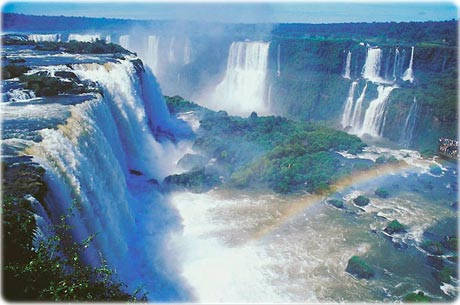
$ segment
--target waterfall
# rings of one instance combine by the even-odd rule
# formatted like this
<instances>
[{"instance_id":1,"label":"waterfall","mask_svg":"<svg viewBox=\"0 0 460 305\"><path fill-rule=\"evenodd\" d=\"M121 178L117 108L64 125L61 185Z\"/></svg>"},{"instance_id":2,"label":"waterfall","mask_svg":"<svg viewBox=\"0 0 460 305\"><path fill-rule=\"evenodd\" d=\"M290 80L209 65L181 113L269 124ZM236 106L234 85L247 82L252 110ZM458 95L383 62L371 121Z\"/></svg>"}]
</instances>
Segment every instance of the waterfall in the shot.
<instances>
[{"instance_id":1,"label":"waterfall","mask_svg":"<svg viewBox=\"0 0 460 305\"><path fill-rule=\"evenodd\" d=\"M271 110L272 102L272 84L270 84L268 90L268 105Z\"/></svg>"},{"instance_id":2,"label":"waterfall","mask_svg":"<svg viewBox=\"0 0 460 305\"><path fill-rule=\"evenodd\" d=\"M28 35L28 40L34 41L37 42L46 42L44 41L51 42L59 42L61 39L61 35L59 34L32 34Z\"/></svg>"},{"instance_id":3,"label":"waterfall","mask_svg":"<svg viewBox=\"0 0 460 305\"><path fill-rule=\"evenodd\" d=\"M346 100L345 106L341 120L341 124L344 129L349 126L351 125L351 118L353 114L353 106L355 89L356 89L358 82L352 82L351 86L350 87L349 94Z\"/></svg>"},{"instance_id":4,"label":"waterfall","mask_svg":"<svg viewBox=\"0 0 460 305\"><path fill-rule=\"evenodd\" d=\"M351 117L349 125L352 127L352 132L355 133L360 129L362 125L361 118L363 110L362 104L364 100L367 88L367 83L366 81L365 87L356 101L354 108L353 113Z\"/></svg>"},{"instance_id":5,"label":"waterfall","mask_svg":"<svg viewBox=\"0 0 460 305\"><path fill-rule=\"evenodd\" d=\"M390 63L390 59L392 51L391 47L386 58L385 67L384 79L385 78L387 81L389 78L389 73Z\"/></svg>"},{"instance_id":6,"label":"waterfall","mask_svg":"<svg viewBox=\"0 0 460 305\"><path fill-rule=\"evenodd\" d=\"M280 77L280 44L278 44L277 60L277 76Z\"/></svg>"},{"instance_id":7,"label":"waterfall","mask_svg":"<svg viewBox=\"0 0 460 305\"><path fill-rule=\"evenodd\" d=\"M169 45L168 56L168 60L170 63L175 62L175 53L174 51L175 37L171 37L171 39Z\"/></svg>"},{"instance_id":8,"label":"waterfall","mask_svg":"<svg viewBox=\"0 0 460 305\"><path fill-rule=\"evenodd\" d=\"M377 87L378 94L377 98L370 102L369 106L366 111L361 129L358 134L362 136L362 135L367 134L371 136L376 137L381 136L382 132L382 125L384 120L388 98L391 92L395 87L393 86L386 86L381 85Z\"/></svg>"},{"instance_id":9,"label":"waterfall","mask_svg":"<svg viewBox=\"0 0 460 305\"><path fill-rule=\"evenodd\" d=\"M421 107L419 103L418 104L415 96L414 99L409 111L408 115L405 121L404 127L400 138L400 144L404 147L406 148L410 146L412 141L413 135L413 134L418 117L420 113Z\"/></svg>"},{"instance_id":10,"label":"waterfall","mask_svg":"<svg viewBox=\"0 0 460 305\"><path fill-rule=\"evenodd\" d=\"M105 38L106 43L111 43L111 35L106 35Z\"/></svg>"},{"instance_id":11,"label":"waterfall","mask_svg":"<svg viewBox=\"0 0 460 305\"><path fill-rule=\"evenodd\" d=\"M444 72L445 70L445 68L447 60L447 54L444 54L444 56L441 68L441 72Z\"/></svg>"},{"instance_id":12,"label":"waterfall","mask_svg":"<svg viewBox=\"0 0 460 305\"><path fill-rule=\"evenodd\" d=\"M413 72L413 64L414 50L414 46L412 46L411 49L411 56L409 66L405 72L404 73L402 78L404 81L408 81L411 83L413 83L414 79Z\"/></svg>"},{"instance_id":13,"label":"waterfall","mask_svg":"<svg viewBox=\"0 0 460 305\"><path fill-rule=\"evenodd\" d=\"M70 116L65 123L54 128L41 130L42 142L36 143L27 149L26 153L30 155L46 169L45 179L50 191L45 199L52 220L57 221L62 213L68 213L68 209L76 202L78 206L70 222L72 237L80 242L95 232L96 236L84 255L84 260L94 266L100 262L99 253L106 259L110 267L116 271L119 278L133 290L142 284L149 293L149 300L172 301L183 301L189 298L182 292L181 280L176 277L175 265L167 260L166 234L177 224L177 217L157 189L157 184L170 170L177 160L171 157L175 147L170 141L157 142L155 134L159 129L174 131L178 122L170 117L158 86L150 71L127 59L117 63L95 64L75 64L70 67L63 66L59 69L75 72L80 79L97 82L103 91L102 95L97 94L90 100L70 107ZM142 174L133 175L133 169Z\"/></svg>"},{"instance_id":14,"label":"waterfall","mask_svg":"<svg viewBox=\"0 0 460 305\"><path fill-rule=\"evenodd\" d=\"M119 39L119 44L124 48L128 50L130 49L130 35L121 35Z\"/></svg>"},{"instance_id":15,"label":"waterfall","mask_svg":"<svg viewBox=\"0 0 460 305\"><path fill-rule=\"evenodd\" d=\"M216 88L211 107L221 110L226 110L234 114L239 114L246 115L254 111L260 114L267 114L269 110L265 102L265 94L266 90L265 85L268 59L269 43L263 42L233 42L230 47L226 72L223 80Z\"/></svg>"},{"instance_id":16,"label":"waterfall","mask_svg":"<svg viewBox=\"0 0 460 305\"><path fill-rule=\"evenodd\" d=\"M159 44L160 38L156 36L152 35L148 36L148 46L147 51L146 62L150 67L156 76L158 74L159 70L158 64L159 62Z\"/></svg>"},{"instance_id":17,"label":"waterfall","mask_svg":"<svg viewBox=\"0 0 460 305\"><path fill-rule=\"evenodd\" d=\"M69 34L68 41L72 41L72 40L84 42L91 42L100 39L100 35L96 34L95 35L83 34Z\"/></svg>"},{"instance_id":18,"label":"waterfall","mask_svg":"<svg viewBox=\"0 0 460 305\"><path fill-rule=\"evenodd\" d=\"M346 59L346 63L343 77L346 78L350 79L351 67L351 51L348 51Z\"/></svg>"},{"instance_id":19,"label":"waterfall","mask_svg":"<svg viewBox=\"0 0 460 305\"><path fill-rule=\"evenodd\" d=\"M184 48L184 52L183 57L184 65L188 65L190 62L191 55L190 40L188 39L185 40Z\"/></svg>"},{"instance_id":20,"label":"waterfall","mask_svg":"<svg viewBox=\"0 0 460 305\"><path fill-rule=\"evenodd\" d=\"M381 80L380 76L381 64L382 50L378 48L368 48L365 64L363 68L363 72L362 74L363 78L373 81L377 81L377 82Z\"/></svg>"},{"instance_id":21,"label":"waterfall","mask_svg":"<svg viewBox=\"0 0 460 305\"><path fill-rule=\"evenodd\" d=\"M399 63L400 53L398 48L395 49L395 54L393 68L393 81L395 81L399 75L398 73L399 69Z\"/></svg>"}]
</instances>

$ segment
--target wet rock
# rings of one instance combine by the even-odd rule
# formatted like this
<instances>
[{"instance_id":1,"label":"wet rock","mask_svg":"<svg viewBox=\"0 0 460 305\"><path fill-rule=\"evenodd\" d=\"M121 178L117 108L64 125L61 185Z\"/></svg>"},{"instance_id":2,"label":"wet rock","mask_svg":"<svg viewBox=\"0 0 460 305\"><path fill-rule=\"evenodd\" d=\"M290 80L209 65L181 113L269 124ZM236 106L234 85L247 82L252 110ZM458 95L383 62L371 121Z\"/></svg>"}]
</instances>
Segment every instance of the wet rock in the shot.
<instances>
[{"instance_id":1,"label":"wet rock","mask_svg":"<svg viewBox=\"0 0 460 305\"><path fill-rule=\"evenodd\" d=\"M133 169L129 169L130 174L137 176L139 176L143 175L143 173L137 170Z\"/></svg>"},{"instance_id":2,"label":"wet rock","mask_svg":"<svg viewBox=\"0 0 460 305\"><path fill-rule=\"evenodd\" d=\"M409 302L407 303L416 302L426 303L432 301L430 300L432 299L425 295L423 291L418 291L420 292L415 292L407 294L403 299L404 302Z\"/></svg>"},{"instance_id":3,"label":"wet rock","mask_svg":"<svg viewBox=\"0 0 460 305\"><path fill-rule=\"evenodd\" d=\"M357 197L358 198L353 199L353 202L357 205L362 207L363 206L369 205L370 201L368 198L361 195Z\"/></svg>"},{"instance_id":4,"label":"wet rock","mask_svg":"<svg viewBox=\"0 0 460 305\"><path fill-rule=\"evenodd\" d=\"M344 209L345 208L344 205L343 201L338 199L329 199L331 200L327 200L326 202L331 205L335 207L340 209Z\"/></svg>"},{"instance_id":5,"label":"wet rock","mask_svg":"<svg viewBox=\"0 0 460 305\"><path fill-rule=\"evenodd\" d=\"M433 256L429 255L428 257L427 255L427 263L428 265L433 267L438 270L440 270L444 267L444 263L442 259L443 258L441 258L437 256Z\"/></svg>"},{"instance_id":6,"label":"wet rock","mask_svg":"<svg viewBox=\"0 0 460 305\"><path fill-rule=\"evenodd\" d=\"M405 226L400 223L399 222L398 220L394 220L390 222L384 230L385 232L389 234L400 233L406 232L406 230Z\"/></svg>"},{"instance_id":7,"label":"wet rock","mask_svg":"<svg viewBox=\"0 0 460 305\"><path fill-rule=\"evenodd\" d=\"M443 249L440 242L436 242L429 240L427 241L426 241L421 244L421 248L433 255L440 255L444 253Z\"/></svg>"},{"instance_id":8,"label":"wet rock","mask_svg":"<svg viewBox=\"0 0 460 305\"><path fill-rule=\"evenodd\" d=\"M375 193L378 197L383 198L387 198L389 195L389 191L384 188L379 188L375 190Z\"/></svg>"},{"instance_id":9,"label":"wet rock","mask_svg":"<svg viewBox=\"0 0 460 305\"><path fill-rule=\"evenodd\" d=\"M375 271L361 258L357 256L352 256L349 260L345 271L359 278L363 278L368 279L374 276L375 275Z\"/></svg>"}]
</instances>

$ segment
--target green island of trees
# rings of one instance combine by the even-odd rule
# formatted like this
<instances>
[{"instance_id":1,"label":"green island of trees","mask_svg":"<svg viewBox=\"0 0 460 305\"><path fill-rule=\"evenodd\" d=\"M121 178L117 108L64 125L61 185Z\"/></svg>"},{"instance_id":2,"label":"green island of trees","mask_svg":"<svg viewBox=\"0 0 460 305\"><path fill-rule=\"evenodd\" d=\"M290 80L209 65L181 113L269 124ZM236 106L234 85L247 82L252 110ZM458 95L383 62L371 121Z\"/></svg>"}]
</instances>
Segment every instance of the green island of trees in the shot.
<instances>
[{"instance_id":1,"label":"green island of trees","mask_svg":"<svg viewBox=\"0 0 460 305\"><path fill-rule=\"evenodd\" d=\"M223 111L216 112L204 108L176 96L166 98L167 104L171 113L194 111L200 120L200 128L196 133L196 137L193 148L209 159L215 159L214 173L224 178L224 186L232 188L267 188L279 193L304 192L313 192L320 193L327 192L332 184L340 178L345 176L358 169L354 164L341 161L335 151L347 151L354 154L362 151L365 145L358 137L319 124L295 121L277 116L268 116L260 117L254 112L247 118L232 116ZM165 182L169 183L173 179L167 178ZM173 181L179 181L178 177L174 177ZM215 183L215 179L207 179Z\"/></svg>"}]
</instances>

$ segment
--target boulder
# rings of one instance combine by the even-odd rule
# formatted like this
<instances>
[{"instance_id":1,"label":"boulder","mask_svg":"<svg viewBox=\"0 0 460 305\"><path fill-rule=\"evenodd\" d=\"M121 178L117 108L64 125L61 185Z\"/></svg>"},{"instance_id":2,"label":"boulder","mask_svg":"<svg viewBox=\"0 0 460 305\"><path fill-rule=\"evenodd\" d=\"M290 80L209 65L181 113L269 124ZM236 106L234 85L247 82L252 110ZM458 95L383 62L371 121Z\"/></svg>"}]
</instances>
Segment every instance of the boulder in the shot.
<instances>
[{"instance_id":1,"label":"boulder","mask_svg":"<svg viewBox=\"0 0 460 305\"><path fill-rule=\"evenodd\" d=\"M343 209L344 208L344 204L342 200L336 199L329 199L331 200L327 200L326 202L331 205L337 208Z\"/></svg>"},{"instance_id":2,"label":"boulder","mask_svg":"<svg viewBox=\"0 0 460 305\"><path fill-rule=\"evenodd\" d=\"M398 220L394 220L390 222L384 230L385 232L389 234L400 233L405 232L405 226L400 223L399 222Z\"/></svg>"},{"instance_id":3,"label":"boulder","mask_svg":"<svg viewBox=\"0 0 460 305\"><path fill-rule=\"evenodd\" d=\"M357 197L358 198L353 199L353 202L357 205L363 207L361 206L365 206L369 204L370 200L368 198L361 195Z\"/></svg>"},{"instance_id":4,"label":"boulder","mask_svg":"<svg viewBox=\"0 0 460 305\"><path fill-rule=\"evenodd\" d=\"M375 271L361 258L357 256L352 256L349 260L345 271L359 278L363 278L368 279L374 276L375 275Z\"/></svg>"}]
</instances>

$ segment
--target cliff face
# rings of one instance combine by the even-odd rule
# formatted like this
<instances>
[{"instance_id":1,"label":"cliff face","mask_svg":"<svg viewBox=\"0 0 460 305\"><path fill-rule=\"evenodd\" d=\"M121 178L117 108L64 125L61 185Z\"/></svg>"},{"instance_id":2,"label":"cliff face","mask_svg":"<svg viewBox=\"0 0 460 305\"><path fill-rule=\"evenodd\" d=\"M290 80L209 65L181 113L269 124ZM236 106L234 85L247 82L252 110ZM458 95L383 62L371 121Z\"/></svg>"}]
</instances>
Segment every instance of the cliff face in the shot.
<instances>
[{"instance_id":1,"label":"cliff face","mask_svg":"<svg viewBox=\"0 0 460 305\"><path fill-rule=\"evenodd\" d=\"M104 21L96 18L43 17L5 14L3 22L6 31L33 31L31 26L41 21L52 20L56 28L40 28L56 35L30 35L42 39L69 39L77 31L85 38L97 37L121 44L138 54L152 70L164 93L168 95L179 95L208 107L213 105L222 109L258 105L255 109L270 109L265 112L303 120L326 120L337 127L363 134L370 131L363 127L366 112L372 102L377 100L373 110L384 111L369 116L377 119L372 132L407 147L421 149L434 147L438 136L456 137L457 91L457 25L455 21L436 22L327 24L317 25L308 24L250 25L187 23L179 27L170 22L125 21L119 20ZM235 57L246 71L236 71L237 63L230 58L237 53L231 51L235 44L246 48L249 43L270 45L263 71L250 71L251 61L244 52ZM347 100L352 102L350 111L355 112L357 126L343 126L343 119ZM253 88L260 85L262 94L252 100L252 94L244 94L243 85ZM252 73L263 76L263 80L247 85ZM384 94L379 96L379 86L394 87L389 94L380 88ZM349 96L353 82L357 82L353 96ZM237 102L228 98L233 96L242 96ZM355 111L358 99L361 112ZM402 129L410 129L409 133L401 134Z\"/></svg>"}]
</instances>

